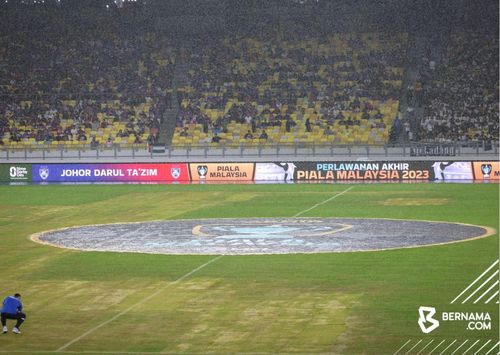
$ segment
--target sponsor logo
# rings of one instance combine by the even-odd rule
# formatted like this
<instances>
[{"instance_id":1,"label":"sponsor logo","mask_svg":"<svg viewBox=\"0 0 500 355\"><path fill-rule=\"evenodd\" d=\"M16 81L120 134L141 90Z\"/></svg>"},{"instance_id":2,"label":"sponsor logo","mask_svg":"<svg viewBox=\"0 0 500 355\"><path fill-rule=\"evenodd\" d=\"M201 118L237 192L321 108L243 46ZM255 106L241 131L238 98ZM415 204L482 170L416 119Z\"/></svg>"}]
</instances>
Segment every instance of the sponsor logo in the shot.
<instances>
[{"instance_id":1,"label":"sponsor logo","mask_svg":"<svg viewBox=\"0 0 500 355\"><path fill-rule=\"evenodd\" d=\"M419 315L418 324L423 332L427 334L438 328L440 324L438 320L434 319L433 317L436 313L436 309L433 307L420 306L418 310Z\"/></svg>"},{"instance_id":2,"label":"sponsor logo","mask_svg":"<svg viewBox=\"0 0 500 355\"><path fill-rule=\"evenodd\" d=\"M181 173L181 169L178 167L172 167L171 170L171 175L174 179L178 179L180 177Z\"/></svg>"},{"instance_id":3,"label":"sponsor logo","mask_svg":"<svg viewBox=\"0 0 500 355\"><path fill-rule=\"evenodd\" d=\"M489 178L492 170L492 165L490 164L482 164L481 166L481 170L483 174L483 178Z\"/></svg>"},{"instance_id":4,"label":"sponsor logo","mask_svg":"<svg viewBox=\"0 0 500 355\"><path fill-rule=\"evenodd\" d=\"M12 180L24 180L28 178L28 169L25 167L15 166L11 166L9 169L9 175Z\"/></svg>"},{"instance_id":5,"label":"sponsor logo","mask_svg":"<svg viewBox=\"0 0 500 355\"><path fill-rule=\"evenodd\" d=\"M46 166L41 166L38 171L39 175L42 180L47 180L50 172L48 167Z\"/></svg>"},{"instance_id":6,"label":"sponsor logo","mask_svg":"<svg viewBox=\"0 0 500 355\"><path fill-rule=\"evenodd\" d=\"M204 165L198 165L197 168L198 175L200 178L201 179L205 179L208 171L208 166Z\"/></svg>"}]
</instances>

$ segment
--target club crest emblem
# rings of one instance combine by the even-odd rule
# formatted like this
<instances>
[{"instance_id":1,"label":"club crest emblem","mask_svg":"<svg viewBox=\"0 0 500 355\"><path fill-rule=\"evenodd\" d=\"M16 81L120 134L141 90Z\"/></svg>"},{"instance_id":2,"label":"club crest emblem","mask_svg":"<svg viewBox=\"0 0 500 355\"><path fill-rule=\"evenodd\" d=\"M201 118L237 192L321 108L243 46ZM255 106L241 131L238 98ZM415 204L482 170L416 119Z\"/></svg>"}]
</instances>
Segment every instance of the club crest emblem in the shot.
<instances>
[{"instance_id":1,"label":"club crest emblem","mask_svg":"<svg viewBox=\"0 0 500 355\"><path fill-rule=\"evenodd\" d=\"M49 168L45 166L43 166L39 168L39 175L42 180L46 180L49 176Z\"/></svg>"},{"instance_id":2,"label":"club crest emblem","mask_svg":"<svg viewBox=\"0 0 500 355\"><path fill-rule=\"evenodd\" d=\"M178 179L180 177L181 173L181 169L178 167L174 167L172 168L171 169L171 175L174 179Z\"/></svg>"}]
</instances>

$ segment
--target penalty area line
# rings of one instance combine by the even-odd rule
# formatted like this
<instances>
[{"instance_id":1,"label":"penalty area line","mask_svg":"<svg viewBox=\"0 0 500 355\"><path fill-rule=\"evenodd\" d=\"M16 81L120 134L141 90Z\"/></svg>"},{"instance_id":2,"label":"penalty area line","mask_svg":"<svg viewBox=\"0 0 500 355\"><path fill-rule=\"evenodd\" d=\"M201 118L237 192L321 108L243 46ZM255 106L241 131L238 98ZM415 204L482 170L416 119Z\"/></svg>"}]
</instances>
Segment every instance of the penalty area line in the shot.
<instances>
[{"instance_id":1,"label":"penalty area line","mask_svg":"<svg viewBox=\"0 0 500 355\"><path fill-rule=\"evenodd\" d=\"M336 194L329 198L323 201L316 204L309 208L299 212L292 217L298 217L301 215L314 209L335 199L336 198L346 193L354 188L354 186L352 186L341 192Z\"/></svg>"},{"instance_id":2,"label":"penalty area line","mask_svg":"<svg viewBox=\"0 0 500 355\"><path fill-rule=\"evenodd\" d=\"M166 289L184 280L192 275L198 271L202 269L223 257L225 255L220 255L216 257L201 265L187 273L175 280L160 288L155 292L122 311L111 318L103 322L74 339L68 342L53 352L61 352L73 344L77 342L91 334L102 327L112 322L122 316L126 314L138 306L143 304L156 296L162 292Z\"/></svg>"}]
</instances>

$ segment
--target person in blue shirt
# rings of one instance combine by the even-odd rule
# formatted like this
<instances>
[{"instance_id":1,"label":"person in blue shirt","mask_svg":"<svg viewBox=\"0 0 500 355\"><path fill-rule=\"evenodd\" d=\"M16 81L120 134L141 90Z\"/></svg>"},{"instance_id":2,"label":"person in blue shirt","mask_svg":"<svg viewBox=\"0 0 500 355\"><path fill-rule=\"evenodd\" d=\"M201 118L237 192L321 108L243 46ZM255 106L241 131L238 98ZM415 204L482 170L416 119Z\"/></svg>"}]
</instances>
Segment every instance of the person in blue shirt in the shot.
<instances>
[{"instance_id":1,"label":"person in blue shirt","mask_svg":"<svg viewBox=\"0 0 500 355\"><path fill-rule=\"evenodd\" d=\"M4 299L2 308L1 313L1 321L3 329L2 332L5 334L8 330L6 323L6 319L15 319L17 322L12 331L17 334L21 333L19 329L21 325L26 319L26 315L22 311L22 307L21 296L18 292L13 296L9 296Z\"/></svg>"}]
</instances>

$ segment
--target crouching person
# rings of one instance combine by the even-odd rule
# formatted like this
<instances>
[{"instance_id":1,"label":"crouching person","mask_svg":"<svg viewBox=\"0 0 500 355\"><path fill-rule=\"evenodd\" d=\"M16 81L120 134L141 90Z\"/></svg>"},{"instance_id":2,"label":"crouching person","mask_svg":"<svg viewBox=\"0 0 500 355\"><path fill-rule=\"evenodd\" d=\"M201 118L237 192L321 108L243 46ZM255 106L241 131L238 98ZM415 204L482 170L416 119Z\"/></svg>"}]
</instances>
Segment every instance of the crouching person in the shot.
<instances>
[{"instance_id":1,"label":"crouching person","mask_svg":"<svg viewBox=\"0 0 500 355\"><path fill-rule=\"evenodd\" d=\"M26 315L22 311L22 307L21 296L18 292L13 296L9 296L4 299L2 308L1 313L2 332L5 334L8 330L6 323L7 319L13 319L17 321L17 322L13 329L13 333L20 334L21 332L19 328L26 318Z\"/></svg>"}]
</instances>

